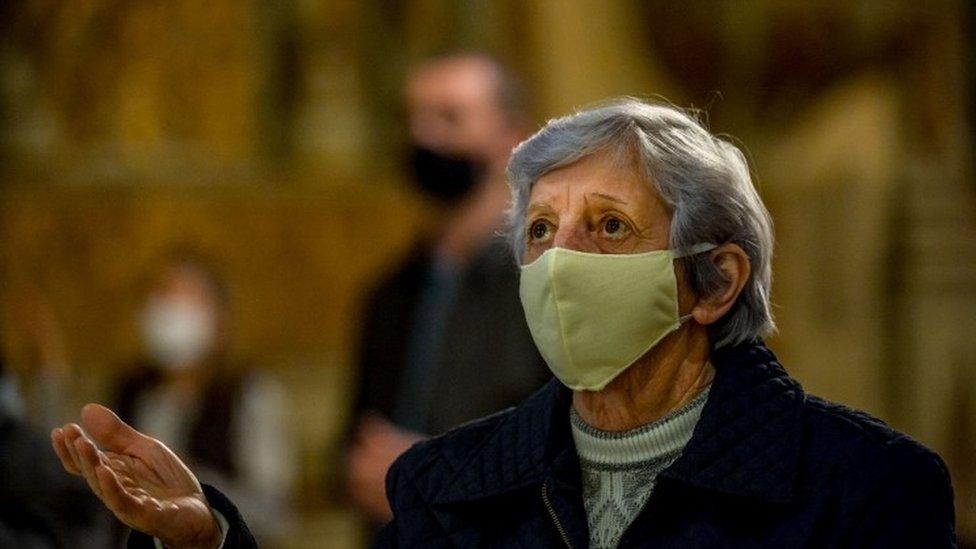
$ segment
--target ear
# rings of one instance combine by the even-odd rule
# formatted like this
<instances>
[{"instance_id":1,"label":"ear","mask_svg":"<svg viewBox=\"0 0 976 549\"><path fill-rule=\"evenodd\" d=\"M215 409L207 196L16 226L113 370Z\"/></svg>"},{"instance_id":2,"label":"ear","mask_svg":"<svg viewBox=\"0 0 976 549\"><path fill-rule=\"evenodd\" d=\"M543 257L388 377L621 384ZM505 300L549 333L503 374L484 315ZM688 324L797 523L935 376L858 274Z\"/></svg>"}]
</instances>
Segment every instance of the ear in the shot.
<instances>
[{"instance_id":1,"label":"ear","mask_svg":"<svg viewBox=\"0 0 976 549\"><path fill-rule=\"evenodd\" d=\"M715 294L700 297L691 312L696 322L702 325L709 325L719 320L731 309L749 278L751 271L751 263L747 254L737 243L726 243L709 252L709 259L713 264L723 275L726 281L725 286Z\"/></svg>"}]
</instances>

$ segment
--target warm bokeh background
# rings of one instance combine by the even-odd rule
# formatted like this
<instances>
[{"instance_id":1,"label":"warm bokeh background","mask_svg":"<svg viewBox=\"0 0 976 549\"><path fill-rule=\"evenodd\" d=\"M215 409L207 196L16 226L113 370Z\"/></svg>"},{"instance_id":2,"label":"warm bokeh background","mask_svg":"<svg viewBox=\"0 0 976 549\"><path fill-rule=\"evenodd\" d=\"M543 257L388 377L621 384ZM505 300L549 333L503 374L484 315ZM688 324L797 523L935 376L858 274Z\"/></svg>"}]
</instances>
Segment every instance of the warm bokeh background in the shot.
<instances>
[{"instance_id":1,"label":"warm bokeh background","mask_svg":"<svg viewBox=\"0 0 976 549\"><path fill-rule=\"evenodd\" d=\"M188 242L218 260L234 295L233 352L282 379L290 393L301 458L300 518L292 546L355 546L362 538L355 518L327 493L338 464L335 447L349 401L349 355L361 290L403 251L420 226L435 222L403 182L399 158L404 135L399 89L406 66L428 54L455 48L486 50L513 65L534 92L534 115L538 121L614 95L662 96L679 105L705 109L711 129L736 136L750 152L758 185L777 225L774 299L781 332L769 342L808 390L874 413L939 451L953 470L960 538L976 544L976 190L973 149L976 9L962 2L729 0L643 1L540 0L363 2L294 0L260 1L36 0L0 3L0 316L3 350L28 390L37 376L29 311L44 310L61 328L71 376L63 410L39 410L36 416L63 420L83 402L103 398L107 383L139 348L134 317L145 275L167 248Z\"/></svg>"}]
</instances>

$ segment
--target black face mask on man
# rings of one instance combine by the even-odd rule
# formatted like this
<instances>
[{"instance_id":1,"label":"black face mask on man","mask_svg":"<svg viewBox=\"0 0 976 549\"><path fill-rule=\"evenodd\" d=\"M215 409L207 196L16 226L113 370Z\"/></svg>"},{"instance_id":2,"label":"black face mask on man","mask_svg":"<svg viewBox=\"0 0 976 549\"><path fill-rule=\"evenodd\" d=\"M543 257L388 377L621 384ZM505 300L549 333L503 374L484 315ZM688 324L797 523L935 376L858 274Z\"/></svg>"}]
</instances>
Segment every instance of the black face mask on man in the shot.
<instances>
[{"instance_id":1,"label":"black face mask on man","mask_svg":"<svg viewBox=\"0 0 976 549\"><path fill-rule=\"evenodd\" d=\"M469 194L484 175L486 167L484 163L468 155L452 155L417 145L412 145L409 155L409 161L413 171L415 185L424 193L433 197L448 205L456 204Z\"/></svg>"}]
</instances>

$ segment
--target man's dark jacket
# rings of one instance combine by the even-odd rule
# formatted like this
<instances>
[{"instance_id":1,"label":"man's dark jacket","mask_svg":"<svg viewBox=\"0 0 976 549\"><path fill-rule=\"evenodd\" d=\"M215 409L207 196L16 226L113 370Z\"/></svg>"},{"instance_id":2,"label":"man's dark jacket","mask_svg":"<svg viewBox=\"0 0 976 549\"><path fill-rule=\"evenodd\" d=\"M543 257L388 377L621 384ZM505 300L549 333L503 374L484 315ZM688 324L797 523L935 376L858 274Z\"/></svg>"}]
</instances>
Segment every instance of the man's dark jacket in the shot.
<instances>
[{"instance_id":1,"label":"man's dark jacket","mask_svg":"<svg viewBox=\"0 0 976 549\"><path fill-rule=\"evenodd\" d=\"M715 351L711 358L717 373L695 432L680 458L660 474L651 497L623 536L619 547L690 548L739 547L882 547L939 548L955 546L953 498L948 473L940 457L871 416L805 394L762 343L748 343ZM395 519L384 529L380 547L588 547L588 535L579 464L570 429L571 392L553 380L518 407L477 421L418 444L398 459L388 474L387 488ZM232 537L247 529L228 501L208 494L212 505L231 519Z\"/></svg>"},{"instance_id":2,"label":"man's dark jacket","mask_svg":"<svg viewBox=\"0 0 976 549\"><path fill-rule=\"evenodd\" d=\"M429 405L422 425L411 427L429 434L440 434L461 424L518 404L544 384L551 377L531 337L518 295L518 270L507 245L500 239L494 239L476 253L460 274L457 290L439 345L427 351L433 356L434 366L422 388L429 392ZM419 245L394 272L374 287L367 298L357 358L359 380L354 407L355 417L364 412L376 412L395 420L395 410L402 393L418 305L433 263L431 245Z\"/></svg>"}]
</instances>

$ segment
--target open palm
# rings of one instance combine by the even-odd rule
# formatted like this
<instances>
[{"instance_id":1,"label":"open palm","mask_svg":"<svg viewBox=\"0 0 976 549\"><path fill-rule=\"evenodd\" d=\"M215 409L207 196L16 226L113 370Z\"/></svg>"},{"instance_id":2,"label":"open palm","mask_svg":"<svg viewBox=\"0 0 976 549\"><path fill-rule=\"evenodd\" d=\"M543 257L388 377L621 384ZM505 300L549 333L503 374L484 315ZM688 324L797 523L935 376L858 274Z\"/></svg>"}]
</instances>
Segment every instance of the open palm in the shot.
<instances>
[{"instance_id":1,"label":"open palm","mask_svg":"<svg viewBox=\"0 0 976 549\"><path fill-rule=\"evenodd\" d=\"M137 431L120 420L113 412L99 405L89 404L81 412L81 426L72 423L52 431L52 445L67 472L84 477L92 490L119 519L134 529L157 537L168 547L178 548L217 547L220 543L220 531L203 494L201 486L193 474L173 452L160 442Z\"/></svg>"}]
</instances>

